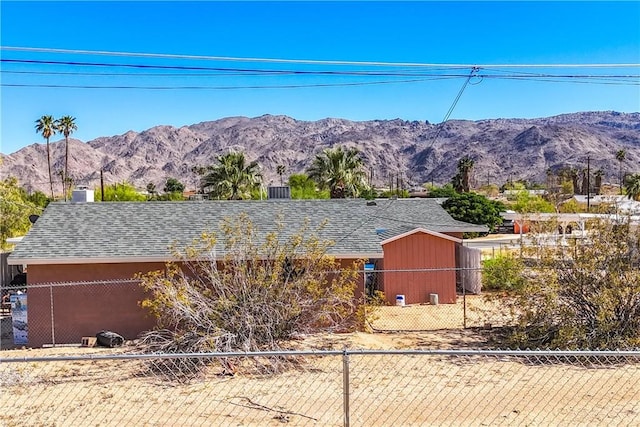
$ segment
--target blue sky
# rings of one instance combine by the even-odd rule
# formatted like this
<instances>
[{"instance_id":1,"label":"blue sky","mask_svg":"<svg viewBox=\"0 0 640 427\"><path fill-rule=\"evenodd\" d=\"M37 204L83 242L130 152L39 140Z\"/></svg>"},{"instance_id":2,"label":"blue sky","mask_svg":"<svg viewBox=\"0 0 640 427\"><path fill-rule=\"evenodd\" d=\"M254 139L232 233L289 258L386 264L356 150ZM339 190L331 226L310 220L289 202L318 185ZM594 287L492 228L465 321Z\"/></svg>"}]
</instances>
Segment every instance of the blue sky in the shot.
<instances>
[{"instance_id":1,"label":"blue sky","mask_svg":"<svg viewBox=\"0 0 640 427\"><path fill-rule=\"evenodd\" d=\"M640 2L279 2L58 2L2 1L0 5L1 33L1 129L0 152L7 154L43 139L34 130L34 121L44 114L76 116L78 131L72 136L84 140L142 130L161 124L180 126L231 116L255 117L264 114L284 114L303 121L339 117L353 120L394 119L442 121L475 64L485 65L468 84L449 118L478 120L487 118L538 117L589 110L640 111L640 78L597 78L593 75L634 76L640 75ZM377 66L360 64L290 63L142 57L12 50L7 47L169 54L245 58L265 58L330 61L441 64L447 67ZM531 68L517 66L540 64L595 64L636 64L626 68ZM87 63L179 68L97 67ZM344 72L376 73L372 75L348 75ZM540 79L524 73L548 74ZM547 75L590 76L552 78ZM218 69L197 71L193 67Z\"/></svg>"}]
</instances>

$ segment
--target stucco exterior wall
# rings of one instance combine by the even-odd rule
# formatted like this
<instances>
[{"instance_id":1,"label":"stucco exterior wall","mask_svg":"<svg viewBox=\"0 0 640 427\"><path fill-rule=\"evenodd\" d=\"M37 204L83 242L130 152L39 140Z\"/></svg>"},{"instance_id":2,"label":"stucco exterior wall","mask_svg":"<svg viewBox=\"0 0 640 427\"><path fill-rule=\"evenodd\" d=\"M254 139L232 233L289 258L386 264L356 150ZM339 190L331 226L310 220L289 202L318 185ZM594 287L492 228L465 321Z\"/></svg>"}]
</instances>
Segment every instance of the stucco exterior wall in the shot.
<instances>
[{"instance_id":1,"label":"stucco exterior wall","mask_svg":"<svg viewBox=\"0 0 640 427\"><path fill-rule=\"evenodd\" d=\"M29 347L37 347L51 343L61 344L80 343L83 336L93 336L101 330L109 330L119 333L127 339L134 339L141 332L155 326L155 319L139 306L139 302L145 298L145 291L137 283L118 283L83 285L76 286L72 285L39 287L38 284L84 281L131 279L138 273L164 269L164 263L123 263L116 264L29 265L27 271L28 293L28 305Z\"/></svg>"},{"instance_id":2,"label":"stucco exterior wall","mask_svg":"<svg viewBox=\"0 0 640 427\"><path fill-rule=\"evenodd\" d=\"M155 326L157 320L138 304L146 297L145 291L136 283L118 283L117 279L132 279L135 274L166 269L163 263L122 263L112 264L28 265L28 307L29 347L40 347L47 344L80 344L82 336L93 336L102 329L116 332L128 339L134 339L142 332ZM41 286L41 284L79 282L94 282L101 280L116 282L105 284L50 286ZM358 274L355 296L358 301L364 294L364 285L363 274ZM355 259L339 260L340 269L351 267Z\"/></svg>"},{"instance_id":3,"label":"stucco exterior wall","mask_svg":"<svg viewBox=\"0 0 640 427\"><path fill-rule=\"evenodd\" d=\"M396 295L404 295L406 304L423 303L429 302L429 294L434 293L438 294L439 303L456 303L456 290L455 255L455 242L447 239L424 233L418 232L384 244L384 293L389 303L395 304ZM396 270L429 269L449 269L453 270L423 272L403 271L393 271Z\"/></svg>"}]
</instances>

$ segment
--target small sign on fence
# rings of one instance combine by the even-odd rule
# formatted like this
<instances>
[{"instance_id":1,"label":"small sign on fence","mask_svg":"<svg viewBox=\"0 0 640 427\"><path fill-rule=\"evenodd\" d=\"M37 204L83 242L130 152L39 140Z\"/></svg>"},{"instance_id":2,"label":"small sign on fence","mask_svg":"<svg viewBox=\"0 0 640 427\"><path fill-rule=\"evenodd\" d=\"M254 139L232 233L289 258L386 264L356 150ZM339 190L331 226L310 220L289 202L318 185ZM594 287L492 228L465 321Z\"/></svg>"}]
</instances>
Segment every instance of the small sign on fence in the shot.
<instances>
[{"instance_id":1,"label":"small sign on fence","mask_svg":"<svg viewBox=\"0 0 640 427\"><path fill-rule=\"evenodd\" d=\"M27 310L27 294L15 294L10 296L13 332L13 336L14 344L28 344L28 333Z\"/></svg>"}]
</instances>

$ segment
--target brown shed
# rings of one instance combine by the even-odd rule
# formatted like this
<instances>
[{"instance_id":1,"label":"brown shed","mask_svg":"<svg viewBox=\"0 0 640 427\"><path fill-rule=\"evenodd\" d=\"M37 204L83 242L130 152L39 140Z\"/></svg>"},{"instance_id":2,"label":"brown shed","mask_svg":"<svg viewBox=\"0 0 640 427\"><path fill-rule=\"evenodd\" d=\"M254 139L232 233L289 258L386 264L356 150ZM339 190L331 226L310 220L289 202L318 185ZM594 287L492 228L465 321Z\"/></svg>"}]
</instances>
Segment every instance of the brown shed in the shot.
<instances>
[{"instance_id":1,"label":"brown shed","mask_svg":"<svg viewBox=\"0 0 640 427\"><path fill-rule=\"evenodd\" d=\"M461 244L462 240L442 233L430 231L423 228L418 228L382 241L385 268L384 277L384 292L389 302L394 302L397 295L404 295L404 299L407 304L420 303L430 302L430 294L437 294L440 303L456 303L456 268L455 248L457 244Z\"/></svg>"}]
</instances>

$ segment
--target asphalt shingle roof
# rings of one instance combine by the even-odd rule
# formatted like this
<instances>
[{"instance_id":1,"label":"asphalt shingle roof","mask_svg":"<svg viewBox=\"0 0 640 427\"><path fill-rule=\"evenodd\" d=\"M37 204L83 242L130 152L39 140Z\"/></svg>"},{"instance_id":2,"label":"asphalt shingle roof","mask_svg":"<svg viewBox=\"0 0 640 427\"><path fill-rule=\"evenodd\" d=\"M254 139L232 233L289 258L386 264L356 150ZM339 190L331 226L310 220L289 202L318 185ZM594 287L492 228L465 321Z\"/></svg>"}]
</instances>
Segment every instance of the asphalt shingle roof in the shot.
<instances>
[{"instance_id":1,"label":"asphalt shingle roof","mask_svg":"<svg viewBox=\"0 0 640 427\"><path fill-rule=\"evenodd\" d=\"M285 225L283 234L294 234L307 219L312 229L325 220L327 224L320 234L320 238L333 240L335 244L329 251L336 255L383 254L380 241L419 227L438 232L488 231L486 227L456 221L433 199L379 199L372 205L361 199L337 200L290 200L234 201L154 202L51 203L10 257L11 263L101 262L105 260L131 262L143 259L169 260L171 253L169 248L172 244L183 245L189 243L206 230L220 235L219 226L224 219L237 217L243 213L247 214L261 234L275 229L277 218L280 214Z\"/></svg>"}]
</instances>

